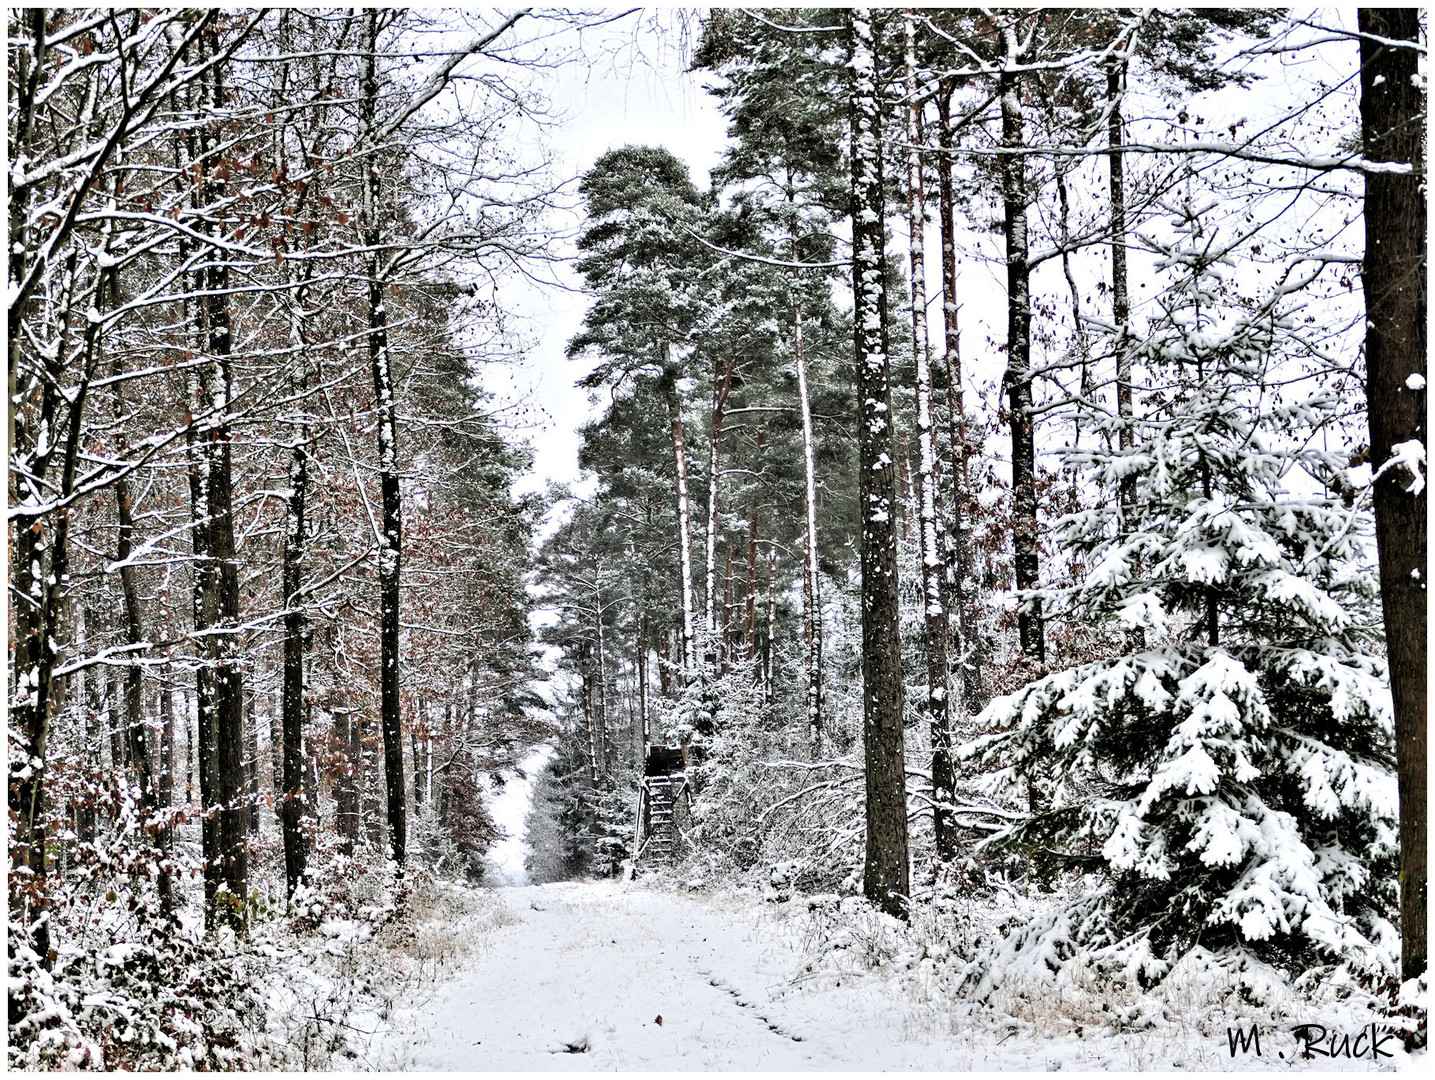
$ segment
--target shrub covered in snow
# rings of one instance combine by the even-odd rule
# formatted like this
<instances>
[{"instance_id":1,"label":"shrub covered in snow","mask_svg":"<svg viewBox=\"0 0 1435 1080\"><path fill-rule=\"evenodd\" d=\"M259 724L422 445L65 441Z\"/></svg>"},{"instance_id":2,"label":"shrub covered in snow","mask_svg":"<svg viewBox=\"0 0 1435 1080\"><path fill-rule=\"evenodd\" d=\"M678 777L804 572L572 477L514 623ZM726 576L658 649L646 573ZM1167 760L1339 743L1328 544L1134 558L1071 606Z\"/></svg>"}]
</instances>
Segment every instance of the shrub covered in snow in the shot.
<instances>
[{"instance_id":1,"label":"shrub covered in snow","mask_svg":"<svg viewBox=\"0 0 1435 1080\"><path fill-rule=\"evenodd\" d=\"M1245 955L1295 971L1333 962L1381 968L1392 954L1397 812L1387 682L1370 611L1370 524L1365 509L1321 492L1344 489L1343 461L1297 437L1328 421L1334 403L1317 397L1289 403L1271 389L1285 324L1280 296L1254 311L1224 307L1217 270L1226 255L1187 205L1174 243L1156 245L1179 280L1136 355L1148 373L1147 413L1131 422L1135 445L1120 449L1121 418L1090 418L1109 433L1111 449L1069 454L1103 495L1059 522L1060 543L1085 557L1088 573L1071 586L1042 593L1049 611L1127 631L1125 654L1052 673L992 703L977 723L987 734L964 747L964 755L996 766L994 787L1041 784L1048 808L995 841L1041 852L1102 876L1100 885L1020 930L973 970L974 985L987 986L999 960L1057 969L1076 957L1143 984L1161 979L1190 948Z\"/></svg>"}]
</instances>

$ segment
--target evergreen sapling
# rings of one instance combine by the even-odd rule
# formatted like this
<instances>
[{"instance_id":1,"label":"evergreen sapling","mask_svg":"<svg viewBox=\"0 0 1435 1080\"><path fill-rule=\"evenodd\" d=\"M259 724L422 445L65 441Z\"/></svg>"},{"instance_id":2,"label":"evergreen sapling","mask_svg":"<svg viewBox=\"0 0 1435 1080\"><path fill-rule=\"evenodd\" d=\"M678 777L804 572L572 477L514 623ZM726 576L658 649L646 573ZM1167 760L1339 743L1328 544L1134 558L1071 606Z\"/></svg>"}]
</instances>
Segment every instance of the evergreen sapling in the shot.
<instances>
[{"instance_id":1,"label":"evergreen sapling","mask_svg":"<svg viewBox=\"0 0 1435 1080\"><path fill-rule=\"evenodd\" d=\"M1052 614L1142 633L1125 635L1125 654L1055 672L991 703L976 724L989 733L962 747L962 756L1002 766L989 778L995 788L1015 787L1024 775L1049 779L1049 808L989 842L1041 852L1100 874L1103 883L1019 931L968 969L968 988L981 996L1004 964L1058 973L1073 957L1103 972L1147 985L1161 980L1182 955L1199 948L1240 970L1260 961L1295 974L1326 963L1385 969L1393 957L1397 799L1392 767L1390 697L1374 619L1371 527L1365 503L1348 508L1321 488L1347 489L1342 459L1315 446L1310 434L1334 414L1329 397L1284 404L1270 387L1293 364L1284 353L1297 286L1287 278L1259 308L1240 308L1223 299L1232 257L1189 203L1178 208L1175 240L1150 242L1176 282L1134 356L1148 373L1147 416L1092 418L1106 445L1067 453L1104 496L1056 523L1060 544L1090 568L1076 583L1040 593ZM1114 496L1123 479L1135 486L1129 505Z\"/></svg>"}]
</instances>

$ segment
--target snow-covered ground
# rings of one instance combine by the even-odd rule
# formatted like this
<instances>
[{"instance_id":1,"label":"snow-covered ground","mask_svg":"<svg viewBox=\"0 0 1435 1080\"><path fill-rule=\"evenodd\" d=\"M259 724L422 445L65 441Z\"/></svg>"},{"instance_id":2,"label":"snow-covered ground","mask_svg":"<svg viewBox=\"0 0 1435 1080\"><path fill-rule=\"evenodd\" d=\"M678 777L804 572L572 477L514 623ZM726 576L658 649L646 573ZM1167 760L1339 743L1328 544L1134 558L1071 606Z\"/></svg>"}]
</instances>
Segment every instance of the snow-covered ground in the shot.
<instances>
[{"instance_id":1,"label":"snow-covered ground","mask_svg":"<svg viewBox=\"0 0 1435 1080\"><path fill-rule=\"evenodd\" d=\"M458 1071L663 1070L922 1070L1371 1069L1369 1057L1300 1059L1292 1025L1312 1019L1355 1036L1364 1016L1348 1006L1235 1006L1204 987L1177 988L1163 1006L1152 997L1120 998L1034 986L1014 988L986 1009L957 1002L940 976L941 961L901 947L902 931L854 904L814 912L806 902L766 903L754 893L713 895L667 891L642 881L565 883L483 891L466 961L416 1001L397 1004L360 1053L361 1064L381 1069ZM1226 1028L1261 1023L1261 1053L1230 1047ZM1411 1065L1393 1037L1381 1043L1380 1068Z\"/></svg>"}]
</instances>

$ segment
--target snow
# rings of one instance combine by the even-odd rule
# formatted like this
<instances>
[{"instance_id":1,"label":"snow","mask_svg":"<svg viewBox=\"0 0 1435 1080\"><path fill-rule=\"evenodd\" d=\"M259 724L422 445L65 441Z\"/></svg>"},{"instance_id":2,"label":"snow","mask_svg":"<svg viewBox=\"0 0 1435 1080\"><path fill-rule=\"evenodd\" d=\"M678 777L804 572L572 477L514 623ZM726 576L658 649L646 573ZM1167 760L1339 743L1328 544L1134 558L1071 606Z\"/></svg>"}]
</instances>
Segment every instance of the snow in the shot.
<instances>
[{"instance_id":1,"label":"snow","mask_svg":"<svg viewBox=\"0 0 1435 1080\"><path fill-rule=\"evenodd\" d=\"M1406 387L1413 391L1420 391L1426 388L1426 380L1422 374L1412 372L1407 378L1405 382Z\"/></svg>"},{"instance_id":2,"label":"snow","mask_svg":"<svg viewBox=\"0 0 1435 1080\"><path fill-rule=\"evenodd\" d=\"M1418 496L1425 486L1423 467L1425 463L1425 451L1422 441L1415 439L1394 444L1391 448L1391 455L1381 467L1378 474L1394 469L1406 469L1412 477L1406 491L1413 496Z\"/></svg>"},{"instance_id":3,"label":"snow","mask_svg":"<svg viewBox=\"0 0 1435 1080\"><path fill-rule=\"evenodd\" d=\"M666 890L649 882L573 882L485 891L484 903L502 908L485 920L464 967L389 1011L359 1052L362 1065L382 1070L479 1071L976 1070L1310 1068L1291 1053L1293 1024L1316 1021L1333 1029L1358 1030L1362 1019L1302 1001L1274 980L1266 1010L1236 1002L1205 967L1187 957L1190 976L1174 977L1158 995L1099 990L1093 983L1067 984L1009 976L984 1006L966 1002L953 992L950 951L940 935L902 926L854 898L816 897L766 904L752 891L713 894ZM1266 1051L1232 1060L1226 1028L1259 1020ZM1369 1062L1320 1060L1320 1067L1369 1068ZM1396 1048L1392 1068L1409 1060Z\"/></svg>"}]
</instances>

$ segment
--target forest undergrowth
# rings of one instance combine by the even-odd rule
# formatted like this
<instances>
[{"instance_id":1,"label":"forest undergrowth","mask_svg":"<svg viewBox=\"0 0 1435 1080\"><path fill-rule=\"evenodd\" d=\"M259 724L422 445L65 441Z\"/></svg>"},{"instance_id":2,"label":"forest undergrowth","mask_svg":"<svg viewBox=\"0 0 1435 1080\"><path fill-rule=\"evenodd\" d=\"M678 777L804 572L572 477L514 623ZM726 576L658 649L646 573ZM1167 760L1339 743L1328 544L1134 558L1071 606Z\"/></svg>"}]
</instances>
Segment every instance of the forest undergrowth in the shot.
<instances>
[{"instance_id":1,"label":"forest undergrowth","mask_svg":"<svg viewBox=\"0 0 1435 1080\"><path fill-rule=\"evenodd\" d=\"M1149 987L1109 976L1078 960L1044 968L1025 957L1006 956L985 969L973 960L1020 926L1053 914L1090 889L1090 880L1071 877L1049 892L1018 887L955 890L928 884L916 898L906 921L884 913L859 896L794 892L780 869L777 886L730 882L720 887L698 886L681 865L644 876L639 886L694 895L704 903L763 906L773 935L797 940L801 959L785 982L768 988L773 1000L861 985L904 1003L903 1040L919 1044L938 1044L954 1035L979 1042L1049 1044L1060 1058L1076 1043L1091 1047L1075 1056L1092 1068L1231 1068L1228 1031L1266 1031L1270 1057L1292 1063L1308 1032L1358 1032L1374 1025L1393 1036L1381 1044L1394 1065L1423 1044L1428 980L1377 982L1333 966L1294 978L1257 960L1193 949L1159 983ZM990 976L984 993L970 993L978 969Z\"/></svg>"},{"instance_id":2,"label":"forest undergrowth","mask_svg":"<svg viewBox=\"0 0 1435 1080\"><path fill-rule=\"evenodd\" d=\"M418 869L399 883L381 867L332 853L316 885L297 896L288 913L271 899L282 892L283 880L257 880L250 907L250 937L242 943L230 933L208 938L199 930L199 910L179 910L173 924L146 917L138 903L122 926L113 917L95 931L113 944L100 948L71 926L65 938L72 942L48 973L34 965L19 983L29 1016L11 1030L7 1064L15 1069L196 1070L320 1070L358 1068L363 1040L398 1002L416 1003L462 964L485 933L504 923L506 911L494 891L469 888Z\"/></svg>"}]
</instances>

